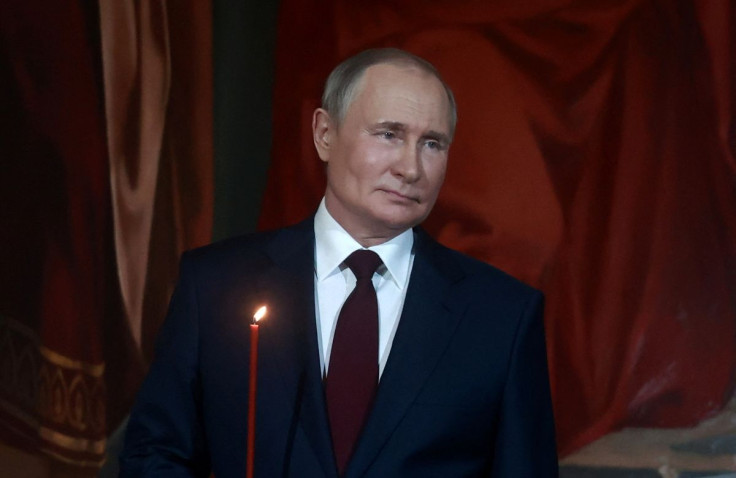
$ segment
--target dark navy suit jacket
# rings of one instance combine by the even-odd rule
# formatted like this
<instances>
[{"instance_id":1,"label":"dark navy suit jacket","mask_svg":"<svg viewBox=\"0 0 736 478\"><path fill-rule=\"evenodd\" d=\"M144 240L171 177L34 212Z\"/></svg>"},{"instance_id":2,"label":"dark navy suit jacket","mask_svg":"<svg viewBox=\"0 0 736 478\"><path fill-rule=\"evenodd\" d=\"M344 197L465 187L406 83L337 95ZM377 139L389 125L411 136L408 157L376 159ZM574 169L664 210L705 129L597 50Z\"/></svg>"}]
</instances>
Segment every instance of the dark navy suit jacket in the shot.
<instances>
[{"instance_id":1,"label":"dark navy suit jacket","mask_svg":"<svg viewBox=\"0 0 736 478\"><path fill-rule=\"evenodd\" d=\"M260 326L255 474L259 477L337 478L327 417L319 361L315 316L313 219L289 228L232 239L186 253L181 262L180 278L157 343L156 356L132 412L121 462L121 477L161 477L208 476L211 469L217 478L245 477L250 317L259 305L268 304L270 313ZM493 267L441 246L419 228L415 230L415 259L401 318L371 412L344 477L476 477L541 478L558 476L542 317L543 295Z\"/></svg>"}]
</instances>

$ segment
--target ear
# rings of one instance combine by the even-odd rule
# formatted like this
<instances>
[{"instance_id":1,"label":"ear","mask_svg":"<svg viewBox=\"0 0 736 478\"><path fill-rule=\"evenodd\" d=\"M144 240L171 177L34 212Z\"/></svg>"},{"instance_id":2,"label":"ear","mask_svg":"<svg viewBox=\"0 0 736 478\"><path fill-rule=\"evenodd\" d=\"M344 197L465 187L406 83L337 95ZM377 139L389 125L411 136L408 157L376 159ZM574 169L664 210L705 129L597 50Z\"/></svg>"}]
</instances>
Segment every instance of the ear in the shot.
<instances>
[{"instance_id":1,"label":"ear","mask_svg":"<svg viewBox=\"0 0 736 478\"><path fill-rule=\"evenodd\" d=\"M326 163L329 159L329 155L331 140L334 135L334 126L330 117L326 110L317 107L313 114L312 123L313 139L318 154L321 160Z\"/></svg>"}]
</instances>

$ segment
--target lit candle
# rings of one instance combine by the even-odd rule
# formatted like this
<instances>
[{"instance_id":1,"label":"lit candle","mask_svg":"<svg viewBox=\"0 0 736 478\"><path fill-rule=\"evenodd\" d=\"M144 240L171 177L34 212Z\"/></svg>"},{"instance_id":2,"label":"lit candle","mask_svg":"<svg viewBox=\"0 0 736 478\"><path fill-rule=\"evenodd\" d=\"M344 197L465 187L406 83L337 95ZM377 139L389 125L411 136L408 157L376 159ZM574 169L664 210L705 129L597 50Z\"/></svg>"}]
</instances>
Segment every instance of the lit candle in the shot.
<instances>
[{"instance_id":1,"label":"lit candle","mask_svg":"<svg viewBox=\"0 0 736 478\"><path fill-rule=\"evenodd\" d=\"M248 418L247 439L247 478L253 478L255 437L256 398L258 349L258 344L259 328L258 321L262 319L266 314L267 310L267 306L262 306L256 312L250 325L250 357L249 380Z\"/></svg>"}]
</instances>

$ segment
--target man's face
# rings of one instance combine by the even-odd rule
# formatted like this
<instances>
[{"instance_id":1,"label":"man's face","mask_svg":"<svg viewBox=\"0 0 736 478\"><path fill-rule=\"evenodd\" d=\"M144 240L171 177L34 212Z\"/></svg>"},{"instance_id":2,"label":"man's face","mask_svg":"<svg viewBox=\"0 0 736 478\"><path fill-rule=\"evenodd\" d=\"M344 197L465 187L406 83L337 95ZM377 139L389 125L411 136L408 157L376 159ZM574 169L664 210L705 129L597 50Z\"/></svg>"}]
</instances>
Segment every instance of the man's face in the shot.
<instances>
[{"instance_id":1,"label":"man's face","mask_svg":"<svg viewBox=\"0 0 736 478\"><path fill-rule=\"evenodd\" d=\"M450 142L449 103L444 88L438 79L418 69L379 63L366 70L353 100L339 128L322 108L315 112L313 123L315 143L320 157L327 165L327 186L325 197L328 212L359 242L365 246L381 243L420 223L431 211L444 179Z\"/></svg>"}]
</instances>

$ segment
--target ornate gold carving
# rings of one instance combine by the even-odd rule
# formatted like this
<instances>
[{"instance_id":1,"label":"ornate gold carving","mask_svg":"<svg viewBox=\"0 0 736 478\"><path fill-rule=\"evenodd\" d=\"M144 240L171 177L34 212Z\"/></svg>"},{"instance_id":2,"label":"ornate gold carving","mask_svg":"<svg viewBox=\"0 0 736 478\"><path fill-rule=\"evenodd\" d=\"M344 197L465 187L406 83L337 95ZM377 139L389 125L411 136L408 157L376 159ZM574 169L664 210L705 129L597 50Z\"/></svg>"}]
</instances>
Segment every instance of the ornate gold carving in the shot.
<instances>
[{"instance_id":1,"label":"ornate gold carving","mask_svg":"<svg viewBox=\"0 0 736 478\"><path fill-rule=\"evenodd\" d=\"M94 460L83 460L70 458L63 454L50 449L49 448L41 447L40 450L47 455L52 457L57 460L64 463L76 466L94 468L100 468L104 464L105 460L104 455L102 458Z\"/></svg>"},{"instance_id":2,"label":"ornate gold carving","mask_svg":"<svg viewBox=\"0 0 736 478\"><path fill-rule=\"evenodd\" d=\"M41 426L39 430L39 435L46 441L53 443L64 449L79 452L84 452L98 454L104 454L106 443L106 439L95 440L73 437L45 427Z\"/></svg>"},{"instance_id":3,"label":"ornate gold carving","mask_svg":"<svg viewBox=\"0 0 736 478\"><path fill-rule=\"evenodd\" d=\"M104 363L89 363L63 355L40 344L40 340L33 330L14 320L0 314L0 421L6 422L19 436L31 437L36 436L41 440L41 450L63 462L85 466L100 466L104 460L105 446L105 406Z\"/></svg>"},{"instance_id":4,"label":"ornate gold carving","mask_svg":"<svg viewBox=\"0 0 736 478\"><path fill-rule=\"evenodd\" d=\"M94 364L81 361L69 358L58 353L41 345L39 348L41 355L50 363L65 369L81 371L88 375L98 378L103 376L105 367L104 363Z\"/></svg>"}]
</instances>

